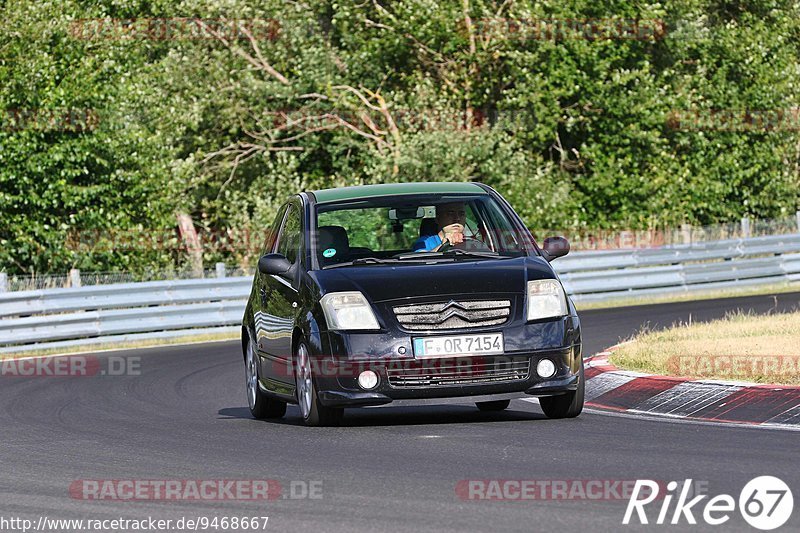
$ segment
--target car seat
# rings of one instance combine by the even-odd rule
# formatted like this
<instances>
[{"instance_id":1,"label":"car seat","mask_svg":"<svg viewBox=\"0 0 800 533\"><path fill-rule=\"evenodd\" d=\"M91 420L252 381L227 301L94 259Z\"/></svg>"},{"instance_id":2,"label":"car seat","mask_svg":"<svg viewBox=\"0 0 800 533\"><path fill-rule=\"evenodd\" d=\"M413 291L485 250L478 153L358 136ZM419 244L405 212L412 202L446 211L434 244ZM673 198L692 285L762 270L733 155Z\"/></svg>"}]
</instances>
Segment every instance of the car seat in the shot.
<instances>
[{"instance_id":1,"label":"car seat","mask_svg":"<svg viewBox=\"0 0 800 533\"><path fill-rule=\"evenodd\" d=\"M322 266L343 262L349 260L350 252L349 241L347 233L344 227L331 225L319 227L318 256L318 260Z\"/></svg>"},{"instance_id":2,"label":"car seat","mask_svg":"<svg viewBox=\"0 0 800 533\"><path fill-rule=\"evenodd\" d=\"M435 218L422 218L420 224L420 228L419 237L425 237L430 236L438 233L439 229L438 225Z\"/></svg>"}]
</instances>

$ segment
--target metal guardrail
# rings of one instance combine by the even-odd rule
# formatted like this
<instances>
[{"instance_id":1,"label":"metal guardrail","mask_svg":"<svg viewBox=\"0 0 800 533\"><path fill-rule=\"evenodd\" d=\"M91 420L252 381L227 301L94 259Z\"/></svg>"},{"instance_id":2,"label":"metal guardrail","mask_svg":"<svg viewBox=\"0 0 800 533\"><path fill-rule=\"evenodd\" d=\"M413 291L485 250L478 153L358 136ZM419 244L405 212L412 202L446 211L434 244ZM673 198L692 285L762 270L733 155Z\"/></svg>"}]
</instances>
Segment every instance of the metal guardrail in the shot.
<instances>
[{"instance_id":1,"label":"metal guardrail","mask_svg":"<svg viewBox=\"0 0 800 533\"><path fill-rule=\"evenodd\" d=\"M0 293L0 318L22 315L47 314L98 309L128 308L155 305L163 305L226 300L239 300L246 299L251 287L252 278L247 277L213 279L179 280L87 286L78 288L54 289Z\"/></svg>"},{"instance_id":2,"label":"metal guardrail","mask_svg":"<svg viewBox=\"0 0 800 533\"><path fill-rule=\"evenodd\" d=\"M687 292L699 290L733 288L753 285L800 281L800 234L783 235L709 242L650 249L591 252L578 252L557 260L553 263L567 291L575 301L588 302L610 300L615 298Z\"/></svg>"},{"instance_id":3,"label":"metal guardrail","mask_svg":"<svg viewBox=\"0 0 800 533\"><path fill-rule=\"evenodd\" d=\"M238 329L250 290L252 277L237 277L102 285L65 289L54 289L0 293L0 353L19 352L42 348L67 348L81 343L92 344L108 342L144 340L159 337L191 336L234 332Z\"/></svg>"},{"instance_id":4,"label":"metal guardrail","mask_svg":"<svg viewBox=\"0 0 800 533\"><path fill-rule=\"evenodd\" d=\"M219 332L236 332L251 288L252 277L221 278L148 282L0 293L0 354L44 348L70 348L87 344L180 336L189 337ZM800 281L800 234L711 242L651 249L590 252L577 252L553 262L568 293L577 302L603 301L621 297L633 297L784 282Z\"/></svg>"}]
</instances>

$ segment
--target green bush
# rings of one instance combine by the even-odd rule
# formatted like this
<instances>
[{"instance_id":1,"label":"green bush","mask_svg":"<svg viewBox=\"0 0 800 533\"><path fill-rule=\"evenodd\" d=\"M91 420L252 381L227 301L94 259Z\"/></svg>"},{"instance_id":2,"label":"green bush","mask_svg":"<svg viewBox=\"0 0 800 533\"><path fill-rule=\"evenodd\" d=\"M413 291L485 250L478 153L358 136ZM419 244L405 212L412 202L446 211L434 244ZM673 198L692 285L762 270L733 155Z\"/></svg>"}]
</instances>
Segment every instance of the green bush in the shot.
<instances>
[{"instance_id":1,"label":"green bush","mask_svg":"<svg viewBox=\"0 0 800 533\"><path fill-rule=\"evenodd\" d=\"M643 229L685 223L708 224L749 216L765 218L789 215L798 208L800 145L797 116L800 19L797 4L784 0L731 4L693 0L681 2L544 2L470 0L467 22L462 1L400 0L381 2L309 0L302 4L274 0L92 1L23 0L5 4L0 45L0 104L5 113L0 135L0 268L12 273L83 270L137 270L180 267L187 259L181 250L139 247L88 250L71 246L75 236L94 231L175 232L175 211L190 212L200 231L263 231L286 196L297 191L366 183L433 180L482 181L500 190L533 228ZM272 33L259 36L257 51L247 39L77 39L70 25L80 20L177 17L271 21ZM533 22L574 20L627 21L640 20L643 39L534 38ZM97 117L91 127L16 126L20 110L52 113L90 109ZM252 265L258 244L246 249L208 249L203 260ZM720 110L740 114L727 130L703 129L686 117L711 120ZM785 113L781 124L751 125L746 112L771 110Z\"/></svg>"}]
</instances>

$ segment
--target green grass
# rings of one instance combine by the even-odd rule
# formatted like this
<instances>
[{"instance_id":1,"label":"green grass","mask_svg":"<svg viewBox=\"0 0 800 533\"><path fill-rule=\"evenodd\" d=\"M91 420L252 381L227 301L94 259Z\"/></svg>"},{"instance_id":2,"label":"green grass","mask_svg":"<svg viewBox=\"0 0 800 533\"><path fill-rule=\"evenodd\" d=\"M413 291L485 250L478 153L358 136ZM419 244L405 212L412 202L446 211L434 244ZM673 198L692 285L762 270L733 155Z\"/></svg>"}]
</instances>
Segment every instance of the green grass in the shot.
<instances>
[{"instance_id":1,"label":"green grass","mask_svg":"<svg viewBox=\"0 0 800 533\"><path fill-rule=\"evenodd\" d=\"M714 379L796 385L800 385L800 310L789 313L757 315L739 313L731 314L722 319L698 324L679 324L665 330L649 332L643 331L613 352L608 360L620 368L664 375L683 376L701 379Z\"/></svg>"}]
</instances>

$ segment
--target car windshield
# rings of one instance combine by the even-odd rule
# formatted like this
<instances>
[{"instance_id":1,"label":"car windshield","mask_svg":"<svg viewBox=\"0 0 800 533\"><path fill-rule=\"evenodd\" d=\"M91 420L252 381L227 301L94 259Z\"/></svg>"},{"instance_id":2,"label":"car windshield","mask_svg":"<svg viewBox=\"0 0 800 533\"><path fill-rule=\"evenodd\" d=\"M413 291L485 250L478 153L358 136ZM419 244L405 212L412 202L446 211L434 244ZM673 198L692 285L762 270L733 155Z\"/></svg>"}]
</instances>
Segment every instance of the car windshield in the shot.
<instances>
[{"instance_id":1,"label":"car windshield","mask_svg":"<svg viewBox=\"0 0 800 533\"><path fill-rule=\"evenodd\" d=\"M317 210L317 238L313 240L313 248L322 268L354 265L376 265L439 259L452 261L459 258L500 259L525 255L524 236L516 228L506 213L492 196L485 194L471 195L429 195L400 196L318 205Z\"/></svg>"}]
</instances>

